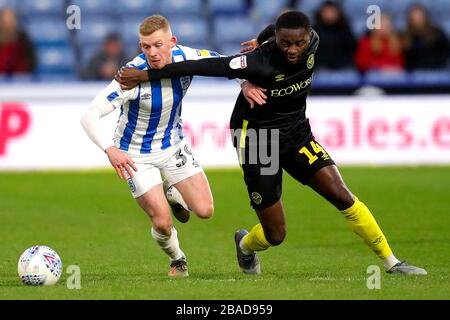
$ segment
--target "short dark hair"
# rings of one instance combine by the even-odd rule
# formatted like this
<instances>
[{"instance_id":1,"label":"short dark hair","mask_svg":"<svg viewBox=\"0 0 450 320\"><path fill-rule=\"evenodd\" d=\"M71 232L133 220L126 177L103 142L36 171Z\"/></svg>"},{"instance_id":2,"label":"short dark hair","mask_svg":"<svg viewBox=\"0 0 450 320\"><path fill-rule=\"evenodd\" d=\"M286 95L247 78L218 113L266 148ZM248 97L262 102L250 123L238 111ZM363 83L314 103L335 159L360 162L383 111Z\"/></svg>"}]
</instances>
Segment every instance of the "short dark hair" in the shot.
<instances>
[{"instance_id":1,"label":"short dark hair","mask_svg":"<svg viewBox=\"0 0 450 320\"><path fill-rule=\"evenodd\" d=\"M280 30L281 28L290 29L298 29L303 28L308 31L312 28L311 27L310 21L307 15L299 11L287 11L279 16L277 20L275 25L276 31Z\"/></svg>"}]
</instances>

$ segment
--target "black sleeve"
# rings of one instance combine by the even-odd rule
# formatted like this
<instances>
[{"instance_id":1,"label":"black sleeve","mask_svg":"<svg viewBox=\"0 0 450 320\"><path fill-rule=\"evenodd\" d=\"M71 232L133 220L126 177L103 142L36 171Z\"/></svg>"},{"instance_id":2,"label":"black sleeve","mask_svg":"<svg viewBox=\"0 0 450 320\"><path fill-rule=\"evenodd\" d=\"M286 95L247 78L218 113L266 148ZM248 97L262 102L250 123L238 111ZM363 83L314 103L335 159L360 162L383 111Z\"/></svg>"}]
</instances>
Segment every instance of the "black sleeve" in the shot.
<instances>
[{"instance_id":1,"label":"black sleeve","mask_svg":"<svg viewBox=\"0 0 450 320\"><path fill-rule=\"evenodd\" d=\"M251 68L247 68L247 55L238 55L236 56L213 58L209 58L198 60L192 60L168 64L164 68L159 70L151 69L147 70L149 79L150 81L159 79L186 76L192 76L196 75L214 77L226 77L230 79L238 78L247 79L251 76ZM229 65L237 66L233 68Z\"/></svg>"},{"instance_id":2,"label":"black sleeve","mask_svg":"<svg viewBox=\"0 0 450 320\"><path fill-rule=\"evenodd\" d=\"M307 51L307 55L309 55L309 53L314 53L317 51L320 40L318 33L313 29L311 31L312 35L311 42L309 47Z\"/></svg>"},{"instance_id":3,"label":"black sleeve","mask_svg":"<svg viewBox=\"0 0 450 320\"><path fill-rule=\"evenodd\" d=\"M258 44L260 45L271 38L275 36L275 24L270 24L258 35L257 40Z\"/></svg>"}]
</instances>

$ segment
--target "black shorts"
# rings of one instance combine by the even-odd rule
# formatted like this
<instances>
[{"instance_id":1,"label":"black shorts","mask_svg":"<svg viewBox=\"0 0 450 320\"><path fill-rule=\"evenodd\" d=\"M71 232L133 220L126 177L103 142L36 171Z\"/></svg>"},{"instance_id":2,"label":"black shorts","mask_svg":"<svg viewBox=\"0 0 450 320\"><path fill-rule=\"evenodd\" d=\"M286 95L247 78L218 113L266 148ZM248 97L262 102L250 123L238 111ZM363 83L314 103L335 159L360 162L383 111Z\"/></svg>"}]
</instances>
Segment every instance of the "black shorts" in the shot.
<instances>
[{"instance_id":1,"label":"black shorts","mask_svg":"<svg viewBox=\"0 0 450 320\"><path fill-rule=\"evenodd\" d=\"M311 134L311 138L301 145L279 155L278 164L275 157L271 157L273 161L269 163L268 158L263 156L262 158L258 156L256 160L249 155L249 147L247 143L244 148L237 148L238 153L244 175L245 184L246 183L251 205L255 209L263 209L269 207L274 204L281 198L282 188L282 175L284 170L295 179L305 185L309 181L313 174L323 167L335 164L324 148L319 145ZM258 155L261 154L258 148Z\"/></svg>"}]
</instances>

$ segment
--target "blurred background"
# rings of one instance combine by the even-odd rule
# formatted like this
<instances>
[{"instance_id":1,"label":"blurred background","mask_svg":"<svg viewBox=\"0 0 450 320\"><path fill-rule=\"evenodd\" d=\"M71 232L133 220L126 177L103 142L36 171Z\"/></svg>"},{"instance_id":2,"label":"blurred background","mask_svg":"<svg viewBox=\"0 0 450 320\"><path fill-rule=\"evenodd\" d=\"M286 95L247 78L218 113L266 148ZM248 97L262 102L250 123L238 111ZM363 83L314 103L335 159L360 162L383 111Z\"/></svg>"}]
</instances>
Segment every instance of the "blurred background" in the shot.
<instances>
[{"instance_id":1,"label":"blurred background","mask_svg":"<svg viewBox=\"0 0 450 320\"><path fill-rule=\"evenodd\" d=\"M175 0L166 1L146 0L0 0L0 168L15 168L22 160L26 167L39 167L37 158L27 162L24 155L40 146L41 141L52 141L60 147L67 144L61 132L82 152L90 155L79 160L68 152L41 159L43 165L77 166L89 159L103 158L87 139L79 128L78 117L92 99L113 77L117 69L138 54L138 25L146 17L155 13L168 17L179 44L201 49L210 49L226 55L239 53L242 42L256 37L263 28L274 22L279 14L288 9L298 9L308 14L321 40L315 59L316 67L307 113L315 125L315 133L338 159L346 163L450 163L450 97L450 0L349 0L333 1L311 0ZM185 131L206 165L236 165L234 152L228 145L228 119L239 89L233 81L197 77L184 102ZM371 4L381 9L380 29L370 30L366 27L372 13ZM114 118L109 124L112 132L115 122ZM55 160L64 154L68 157Z\"/></svg>"},{"instance_id":2,"label":"blurred background","mask_svg":"<svg viewBox=\"0 0 450 320\"><path fill-rule=\"evenodd\" d=\"M211 49L226 55L239 53L240 42L253 38L267 25L275 20L279 13L289 8L298 9L308 14L321 39L320 49L316 59L318 70L315 77L314 89L339 89L332 93L344 93L364 85L374 85L390 90L415 90L436 91L448 89L450 82L449 70L450 0L373 0L369 1L353 0L331 1L309 0L177 0L167 1L145 0L118 0L113 3L106 0L0 0L1 15L0 20L0 81L71 81L111 79L117 67L134 57L139 52L137 35L139 23L147 16L158 13L167 17L180 44L202 49ZM366 12L368 5L378 5L383 14L381 30L370 32L365 25L369 16ZM79 6L81 15L80 29L69 30L66 24L71 18L70 4Z\"/></svg>"}]
</instances>

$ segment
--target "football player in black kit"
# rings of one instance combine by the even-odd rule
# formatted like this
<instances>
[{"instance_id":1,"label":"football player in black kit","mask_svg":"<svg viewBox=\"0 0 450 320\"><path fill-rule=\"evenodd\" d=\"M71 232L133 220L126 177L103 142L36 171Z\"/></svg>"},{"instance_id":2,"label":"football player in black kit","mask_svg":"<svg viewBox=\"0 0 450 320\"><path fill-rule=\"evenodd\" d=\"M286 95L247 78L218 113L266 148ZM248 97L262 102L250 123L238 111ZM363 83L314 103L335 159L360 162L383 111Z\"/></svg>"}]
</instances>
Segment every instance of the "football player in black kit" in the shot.
<instances>
[{"instance_id":1,"label":"football player in black kit","mask_svg":"<svg viewBox=\"0 0 450 320\"><path fill-rule=\"evenodd\" d=\"M230 123L233 134L234 145L238 153L252 207L256 212L260 222L249 231L241 229L235 232L235 239L238 262L243 272L247 274L257 274L261 272L259 259L256 253L281 244L286 236L286 226L285 215L281 199L283 170L301 183L310 187L341 211L352 230L359 235L381 260L387 272L414 275L427 275L424 269L409 265L395 257L385 237L370 211L346 186L335 164L323 147L314 138L308 120L305 115L306 99L313 78L314 56L319 44L319 37L311 27L308 17L299 11L288 11L280 16L274 25L267 27L258 37L258 48L248 53L234 56L188 61L170 64L159 70L140 71L135 69L121 68L115 79L128 87L133 87L139 83L164 78L198 75L246 79L241 85L242 89L237 99ZM255 102L265 106L253 107Z\"/></svg>"}]
</instances>

